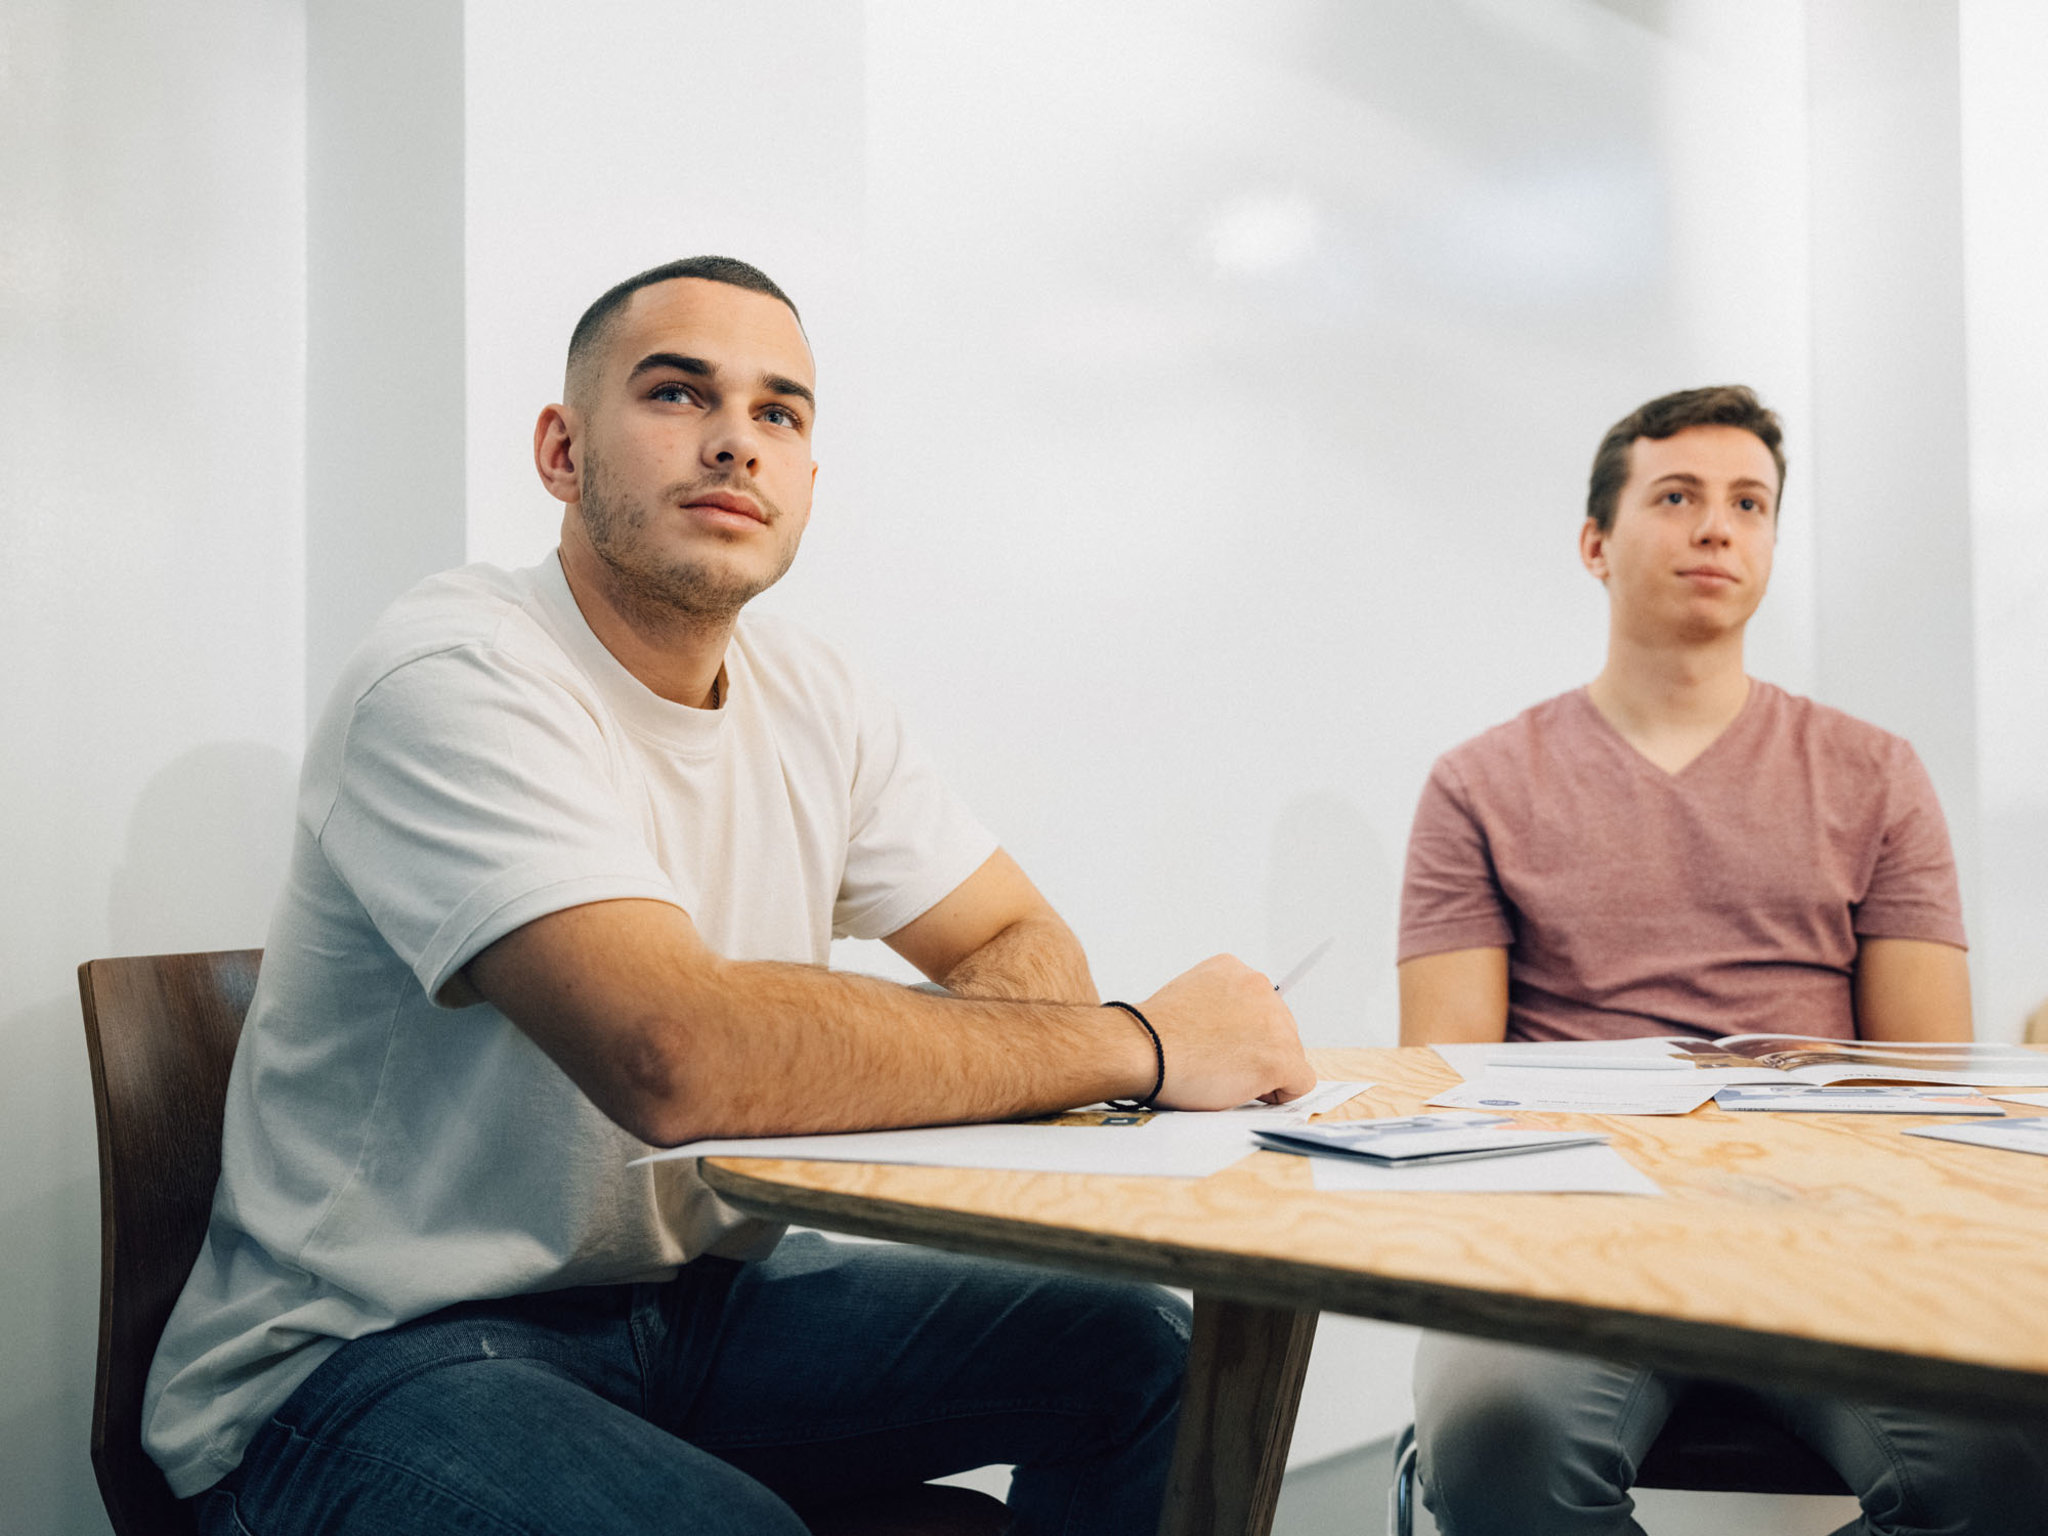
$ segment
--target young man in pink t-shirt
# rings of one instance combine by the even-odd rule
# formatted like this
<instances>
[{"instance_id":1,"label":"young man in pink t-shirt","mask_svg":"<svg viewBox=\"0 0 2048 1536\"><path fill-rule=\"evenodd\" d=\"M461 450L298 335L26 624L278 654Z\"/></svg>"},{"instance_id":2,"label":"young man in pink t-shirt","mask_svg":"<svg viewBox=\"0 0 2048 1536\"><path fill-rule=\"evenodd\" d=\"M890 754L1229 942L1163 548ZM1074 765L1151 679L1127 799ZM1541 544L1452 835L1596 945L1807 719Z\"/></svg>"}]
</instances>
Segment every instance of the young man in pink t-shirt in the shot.
<instances>
[{"instance_id":1,"label":"young man in pink t-shirt","mask_svg":"<svg viewBox=\"0 0 2048 1536\"><path fill-rule=\"evenodd\" d=\"M1784 473L1781 427L1746 387L1685 390L1650 402L1610 429L1595 458L1579 551L1607 592L1611 619L1606 666L1588 686L1544 703L1443 755L1427 780L1411 834L1403 894L1399 974L1403 1044L1776 1032L1899 1040L1969 1039L1970 994L1955 870L1943 817L1926 773L1905 740L1746 675L1743 634L1769 583ZM1445 1536L1635 1533L1629 1483L1688 1382L1661 1372L1519 1346L1429 1334L1416 1364L1417 1432L1425 1496ZM1825 1455L1862 1499L1867 1533L2035 1530L2048 1484L2039 1431L1759 1387L1756 1405Z\"/></svg>"}]
</instances>

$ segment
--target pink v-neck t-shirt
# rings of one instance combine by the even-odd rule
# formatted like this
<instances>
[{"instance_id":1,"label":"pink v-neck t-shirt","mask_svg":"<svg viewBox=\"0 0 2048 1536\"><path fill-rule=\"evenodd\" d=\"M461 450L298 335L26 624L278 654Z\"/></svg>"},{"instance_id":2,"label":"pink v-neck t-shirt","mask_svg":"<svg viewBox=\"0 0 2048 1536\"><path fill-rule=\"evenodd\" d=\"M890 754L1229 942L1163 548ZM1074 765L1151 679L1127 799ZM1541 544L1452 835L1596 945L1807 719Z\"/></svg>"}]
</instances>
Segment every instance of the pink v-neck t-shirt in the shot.
<instances>
[{"instance_id":1,"label":"pink v-neck t-shirt","mask_svg":"<svg viewBox=\"0 0 2048 1536\"><path fill-rule=\"evenodd\" d=\"M1896 937L1965 946L1956 873L1944 818L1927 773L1906 740L1763 682L1753 682L1742 712L1703 753L1672 775L1631 748L1580 689L1545 702L1448 752L1436 762L1419 802L1406 858L1399 959L1470 948L1506 947L1510 969L1509 1040L1556 1040L1772 1032L1846 1038L1856 1035L1851 976L1860 940Z\"/></svg>"}]
</instances>

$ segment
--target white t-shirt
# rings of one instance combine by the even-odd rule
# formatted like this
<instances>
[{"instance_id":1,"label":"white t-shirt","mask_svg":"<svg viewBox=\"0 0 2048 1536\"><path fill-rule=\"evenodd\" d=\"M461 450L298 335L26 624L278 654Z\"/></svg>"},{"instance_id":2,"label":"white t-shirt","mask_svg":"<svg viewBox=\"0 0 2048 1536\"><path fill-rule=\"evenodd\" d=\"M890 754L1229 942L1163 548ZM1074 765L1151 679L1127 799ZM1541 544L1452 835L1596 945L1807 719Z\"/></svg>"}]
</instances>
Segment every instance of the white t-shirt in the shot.
<instances>
[{"instance_id":1,"label":"white t-shirt","mask_svg":"<svg viewBox=\"0 0 2048 1536\"><path fill-rule=\"evenodd\" d=\"M589 630L554 557L525 572L475 566L432 578L395 603L352 659L307 748L291 864L228 1088L221 1175L206 1241L154 1359L144 1411L144 1441L181 1497L203 1490L236 1466L257 1426L341 1343L460 1301L589 1284L664 1279L698 1253L759 1257L781 1232L725 1208L684 1161L628 1168L647 1147L605 1117L525 1035L488 1004L449 1010L431 1001L484 946L544 914L597 900L644 897L681 906L713 950L732 958L826 964L833 936L882 937L920 916L972 874L996 846L906 739L894 710L815 639L781 621L744 615L727 650L725 707L711 712L665 702L632 677Z\"/></svg>"}]
</instances>

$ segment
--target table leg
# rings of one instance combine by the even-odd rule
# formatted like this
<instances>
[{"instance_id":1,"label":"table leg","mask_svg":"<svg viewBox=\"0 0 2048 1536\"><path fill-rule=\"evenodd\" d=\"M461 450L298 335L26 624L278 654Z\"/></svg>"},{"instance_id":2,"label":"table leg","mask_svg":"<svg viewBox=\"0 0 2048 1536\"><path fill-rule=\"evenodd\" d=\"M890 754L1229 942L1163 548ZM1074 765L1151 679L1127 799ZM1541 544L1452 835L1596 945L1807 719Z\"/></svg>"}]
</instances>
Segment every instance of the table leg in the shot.
<instances>
[{"instance_id":1,"label":"table leg","mask_svg":"<svg viewBox=\"0 0 2048 1536\"><path fill-rule=\"evenodd\" d=\"M1318 1315L1196 1295L1193 1334L1173 1464L1158 1536L1269 1536Z\"/></svg>"}]
</instances>

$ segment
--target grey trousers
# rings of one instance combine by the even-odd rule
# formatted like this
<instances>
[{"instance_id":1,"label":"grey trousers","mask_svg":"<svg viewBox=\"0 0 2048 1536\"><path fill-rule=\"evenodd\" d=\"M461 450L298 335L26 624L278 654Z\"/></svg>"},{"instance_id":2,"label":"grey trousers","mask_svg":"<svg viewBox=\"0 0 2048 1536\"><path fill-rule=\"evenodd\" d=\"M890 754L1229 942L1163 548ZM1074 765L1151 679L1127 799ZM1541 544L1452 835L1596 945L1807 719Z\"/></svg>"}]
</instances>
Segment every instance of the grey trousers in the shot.
<instances>
[{"instance_id":1,"label":"grey trousers","mask_svg":"<svg viewBox=\"0 0 2048 1536\"><path fill-rule=\"evenodd\" d=\"M1425 1335L1417 1357L1415 1388L1418 1465L1424 1500L1445 1536L1642 1536L1629 1493L1637 1468L1684 1388L1684 1378L1580 1356L1435 1333ZM1968 1420L1917 1410L1863 1404L1757 1387L1759 1406L1826 1459L1861 1500L1864 1516L1844 1530L1882 1536L2036 1536L2048 1527L2048 1425Z\"/></svg>"}]
</instances>

